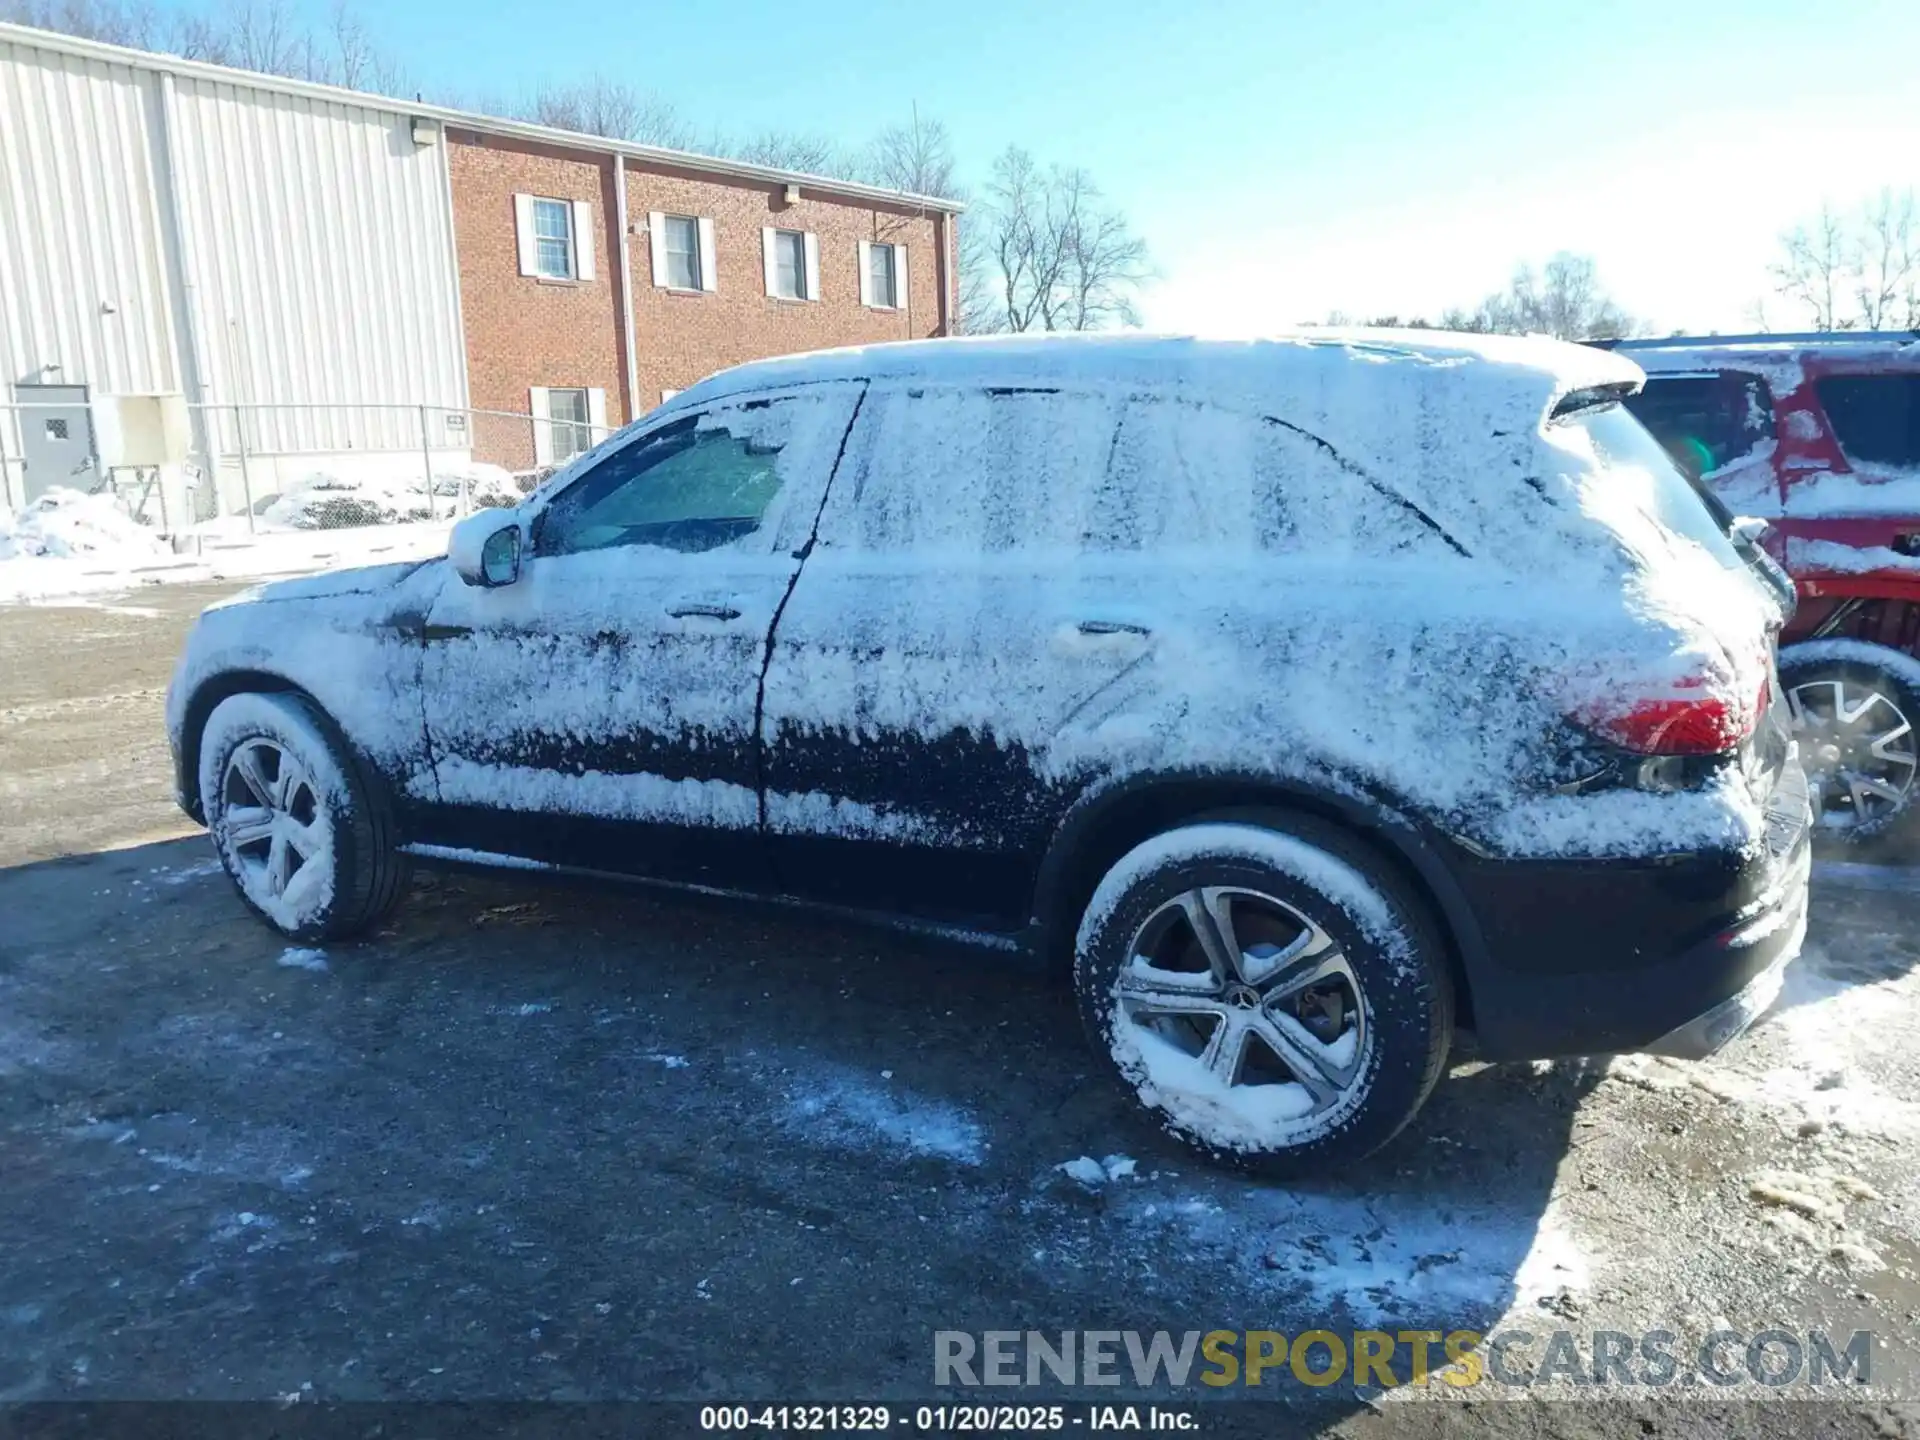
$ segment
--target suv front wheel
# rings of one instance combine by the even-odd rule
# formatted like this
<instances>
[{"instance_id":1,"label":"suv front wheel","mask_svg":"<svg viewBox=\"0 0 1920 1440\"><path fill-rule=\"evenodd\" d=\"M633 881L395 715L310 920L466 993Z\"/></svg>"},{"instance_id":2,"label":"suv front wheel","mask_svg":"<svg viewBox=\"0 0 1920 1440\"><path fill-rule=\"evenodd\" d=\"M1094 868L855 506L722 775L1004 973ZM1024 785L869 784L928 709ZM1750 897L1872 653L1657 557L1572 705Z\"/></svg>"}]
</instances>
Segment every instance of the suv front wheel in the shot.
<instances>
[{"instance_id":1,"label":"suv front wheel","mask_svg":"<svg viewBox=\"0 0 1920 1440\"><path fill-rule=\"evenodd\" d=\"M1163 833L1130 850L1105 876L1087 907L1076 941L1075 987L1094 1047L1110 1059L1121 1081L1172 1135L1211 1158L1250 1165L1270 1173L1297 1174L1360 1158L1389 1141L1419 1110L1445 1065L1453 1024L1453 996L1438 937L1422 906L1358 846L1330 827L1291 818L1269 824L1203 821Z\"/></svg>"},{"instance_id":2,"label":"suv front wheel","mask_svg":"<svg viewBox=\"0 0 1920 1440\"><path fill-rule=\"evenodd\" d=\"M219 857L245 903L283 935L303 943L340 939L369 927L393 909L410 876L408 858L397 849L393 817L382 792L366 776L334 726L309 700L291 693L241 693L223 700L212 710L202 731L198 780L205 819Z\"/></svg>"}]
</instances>

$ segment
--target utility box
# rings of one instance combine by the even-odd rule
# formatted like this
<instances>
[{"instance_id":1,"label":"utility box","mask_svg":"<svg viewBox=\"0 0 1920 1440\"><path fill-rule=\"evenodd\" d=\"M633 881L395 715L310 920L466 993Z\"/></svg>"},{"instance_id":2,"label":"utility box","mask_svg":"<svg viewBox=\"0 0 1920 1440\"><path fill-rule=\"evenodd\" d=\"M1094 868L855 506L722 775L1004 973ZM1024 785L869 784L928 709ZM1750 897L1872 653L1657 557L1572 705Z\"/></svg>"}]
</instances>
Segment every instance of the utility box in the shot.
<instances>
[{"instance_id":1,"label":"utility box","mask_svg":"<svg viewBox=\"0 0 1920 1440\"><path fill-rule=\"evenodd\" d=\"M189 414L183 396L177 393L103 395L92 401L93 428L101 465L106 469L167 467L185 463L191 451L191 428Z\"/></svg>"}]
</instances>

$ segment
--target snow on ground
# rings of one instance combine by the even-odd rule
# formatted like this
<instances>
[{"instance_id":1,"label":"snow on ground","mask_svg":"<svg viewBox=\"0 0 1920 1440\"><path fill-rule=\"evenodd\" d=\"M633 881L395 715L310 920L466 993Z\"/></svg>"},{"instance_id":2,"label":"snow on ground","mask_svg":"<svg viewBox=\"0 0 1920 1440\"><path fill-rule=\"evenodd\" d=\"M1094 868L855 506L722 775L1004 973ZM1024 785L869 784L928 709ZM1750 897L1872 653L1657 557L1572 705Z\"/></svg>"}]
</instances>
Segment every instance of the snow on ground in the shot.
<instances>
[{"instance_id":1,"label":"snow on ground","mask_svg":"<svg viewBox=\"0 0 1920 1440\"><path fill-rule=\"evenodd\" d=\"M159 550L103 549L63 555L16 555L0 558L0 603L91 603L83 597L121 592L149 584L284 576L386 562L427 559L444 553L451 521L326 531L293 531L247 536L243 531L193 537L188 552L176 553L161 541Z\"/></svg>"},{"instance_id":2,"label":"snow on ground","mask_svg":"<svg viewBox=\"0 0 1920 1440\"><path fill-rule=\"evenodd\" d=\"M837 1148L900 1153L941 1158L972 1166L980 1165L987 1149L980 1123L959 1108L919 1096L905 1086L847 1069L809 1067L812 1072L796 1078L788 1089L782 1121L785 1128L798 1137Z\"/></svg>"},{"instance_id":3,"label":"snow on ground","mask_svg":"<svg viewBox=\"0 0 1920 1440\"><path fill-rule=\"evenodd\" d=\"M0 507L0 601L96 588L83 580L97 574L116 574L121 587L137 582L133 578L174 561L172 548L156 533L139 524L110 496L90 494L55 486L17 512Z\"/></svg>"},{"instance_id":4,"label":"snow on ground","mask_svg":"<svg viewBox=\"0 0 1920 1440\"><path fill-rule=\"evenodd\" d=\"M323 474L309 476L263 506L256 516L230 515L185 528L173 542L133 518L115 498L56 486L17 512L0 507L0 603L35 602L120 591L151 583L276 576L388 561L428 558L443 553L464 477L471 506L516 504L523 497L513 476L498 467L476 463L445 474L436 471L432 504L419 484L369 478L342 480Z\"/></svg>"}]
</instances>

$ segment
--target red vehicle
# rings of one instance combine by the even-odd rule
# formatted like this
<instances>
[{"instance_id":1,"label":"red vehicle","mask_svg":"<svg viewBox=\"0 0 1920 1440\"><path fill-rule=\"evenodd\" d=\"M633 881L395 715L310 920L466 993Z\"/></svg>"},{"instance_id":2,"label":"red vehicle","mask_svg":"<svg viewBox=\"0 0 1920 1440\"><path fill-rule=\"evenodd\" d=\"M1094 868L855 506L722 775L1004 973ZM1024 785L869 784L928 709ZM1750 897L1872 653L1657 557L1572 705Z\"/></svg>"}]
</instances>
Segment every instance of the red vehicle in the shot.
<instances>
[{"instance_id":1,"label":"red vehicle","mask_svg":"<svg viewBox=\"0 0 1920 1440\"><path fill-rule=\"evenodd\" d=\"M1781 638L1780 670L1812 788L1817 834L1849 845L1875 841L1905 827L1920 804L1920 734L1920 453L1920 333L1834 333L1625 341L1613 346L1647 371L1646 388L1626 403L1709 498L1723 505L1737 532L1757 541L1791 578L1800 603Z\"/></svg>"}]
</instances>

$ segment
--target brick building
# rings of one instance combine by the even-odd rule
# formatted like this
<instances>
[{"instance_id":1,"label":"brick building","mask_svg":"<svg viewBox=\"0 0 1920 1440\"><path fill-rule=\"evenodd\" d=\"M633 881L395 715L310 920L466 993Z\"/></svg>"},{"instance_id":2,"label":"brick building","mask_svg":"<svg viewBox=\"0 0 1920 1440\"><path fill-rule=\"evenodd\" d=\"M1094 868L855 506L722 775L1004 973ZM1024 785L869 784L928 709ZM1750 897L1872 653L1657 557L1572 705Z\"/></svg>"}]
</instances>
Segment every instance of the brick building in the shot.
<instances>
[{"instance_id":1,"label":"brick building","mask_svg":"<svg viewBox=\"0 0 1920 1440\"><path fill-rule=\"evenodd\" d=\"M0 221L0 506L107 472L152 465L123 442L135 407L175 416L159 486L170 523L257 510L285 487L312 475L425 477L477 458L519 471L557 461L715 370L750 359L825 346L946 334L953 329L957 205L849 182L616 141L120 47L0 22L0 173L11 177Z\"/></svg>"},{"instance_id":2,"label":"brick building","mask_svg":"<svg viewBox=\"0 0 1920 1440\"><path fill-rule=\"evenodd\" d=\"M954 207L878 191L706 161L704 170L637 147L594 151L509 129L449 125L446 137L471 403L476 409L550 416L548 427L489 429L479 416L476 454L511 468L559 462L607 427L617 427L717 369L771 355L832 346L943 335L952 329Z\"/></svg>"}]
</instances>

